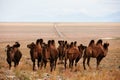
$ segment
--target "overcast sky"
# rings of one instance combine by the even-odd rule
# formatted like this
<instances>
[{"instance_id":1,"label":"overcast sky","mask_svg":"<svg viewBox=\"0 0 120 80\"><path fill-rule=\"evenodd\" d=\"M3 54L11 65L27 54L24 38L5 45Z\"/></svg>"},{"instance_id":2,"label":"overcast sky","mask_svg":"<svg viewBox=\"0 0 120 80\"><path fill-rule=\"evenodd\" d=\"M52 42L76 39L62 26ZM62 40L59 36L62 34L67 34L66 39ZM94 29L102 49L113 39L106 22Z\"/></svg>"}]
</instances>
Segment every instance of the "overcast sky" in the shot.
<instances>
[{"instance_id":1,"label":"overcast sky","mask_svg":"<svg viewBox=\"0 0 120 80\"><path fill-rule=\"evenodd\" d=\"M120 22L120 0L0 0L0 22Z\"/></svg>"}]
</instances>

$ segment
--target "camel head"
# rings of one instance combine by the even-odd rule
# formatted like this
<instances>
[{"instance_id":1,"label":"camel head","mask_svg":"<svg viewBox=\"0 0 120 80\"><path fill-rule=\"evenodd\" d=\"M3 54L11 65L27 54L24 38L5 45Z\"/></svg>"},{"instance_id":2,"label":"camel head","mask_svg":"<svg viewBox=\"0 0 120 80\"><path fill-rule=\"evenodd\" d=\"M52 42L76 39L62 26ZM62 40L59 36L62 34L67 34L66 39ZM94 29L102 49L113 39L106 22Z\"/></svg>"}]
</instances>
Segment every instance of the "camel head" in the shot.
<instances>
[{"instance_id":1,"label":"camel head","mask_svg":"<svg viewBox=\"0 0 120 80\"><path fill-rule=\"evenodd\" d=\"M103 47L105 48L103 49L108 49L109 45L109 43L107 41L106 43L104 43Z\"/></svg>"}]
</instances>

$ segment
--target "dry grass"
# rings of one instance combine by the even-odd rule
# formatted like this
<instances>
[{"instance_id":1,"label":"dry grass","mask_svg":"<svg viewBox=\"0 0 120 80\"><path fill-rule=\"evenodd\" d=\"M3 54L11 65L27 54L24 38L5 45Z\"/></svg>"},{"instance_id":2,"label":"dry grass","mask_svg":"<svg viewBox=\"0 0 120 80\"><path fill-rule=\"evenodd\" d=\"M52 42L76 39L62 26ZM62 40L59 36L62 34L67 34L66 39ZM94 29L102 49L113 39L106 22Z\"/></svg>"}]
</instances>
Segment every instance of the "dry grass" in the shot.
<instances>
[{"instance_id":1,"label":"dry grass","mask_svg":"<svg viewBox=\"0 0 120 80\"><path fill-rule=\"evenodd\" d=\"M110 47L108 55L103 60L100 65L100 70L96 70L95 67L96 64L95 59L92 58L91 61L92 70L90 70L87 66L87 70L83 70L82 62L82 58L79 62L77 67L72 70L72 71L68 68L65 71L63 65L57 65L57 67L55 71L51 72L50 71L49 63L47 64L47 68L45 69L43 68L42 70L32 71L32 63L30 59L29 50L24 46L29 43L33 41L22 41L20 42L22 46L20 49L22 51L23 55L19 65L16 69L13 67L12 66L12 70L8 70L8 65L6 61L6 55L4 49L4 47L9 43L1 43L0 46L0 53L3 55L0 55L0 80L4 80L8 79L6 77L11 75L15 78L13 79L24 80L37 80L41 79L54 80L119 80L120 78L120 53L120 48L118 43L120 43L120 40L109 40L110 44L111 44ZM8 42L12 44L14 42ZM116 47L111 47L114 46ZM10 78L12 77L7 77ZM66 66L68 67L68 65Z\"/></svg>"},{"instance_id":2,"label":"dry grass","mask_svg":"<svg viewBox=\"0 0 120 80\"><path fill-rule=\"evenodd\" d=\"M71 71L68 67L68 64L66 70L64 70L64 66L63 65L59 65L57 64L56 70L52 72L50 72L49 62L47 65L47 68L45 69L43 68L42 70L32 71L32 63L30 59L29 50L26 46L28 43L35 42L35 40L45 34L45 35L50 38L43 37L46 43L48 39L55 39L56 41L59 39L57 35L50 37L56 33L53 33L51 35L51 32L55 32L54 30L49 32L49 30L44 30L46 29L41 30L41 28L39 28L41 32L42 31L45 33L38 35L40 34L33 34L31 32L29 36L23 35L19 37L21 38L22 36L22 40L18 40L20 39L16 37L18 36L12 36L16 38L5 38L4 36L0 36L1 37L0 39L4 42L0 41L0 80L11 80L11 78L14 78L16 80L119 80L120 78L120 43L120 39L106 40L104 40L104 42L107 41L110 43L109 50L108 54L107 55L102 61L100 65L100 70L96 70L96 59L94 59L92 58L90 63L92 67L92 70L90 70L86 65L87 69L88 70L84 70L82 64L82 59L79 61L78 66ZM105 31L109 31L109 33L105 34L105 36L104 36L103 32L101 32L99 33L103 35L97 36L100 34L95 34L99 29L102 31L102 28L104 29L103 27L101 28L97 29L97 31L93 32L94 30L90 29L91 31L89 33L91 32L92 35L88 35L86 32L82 31L88 28L89 27L81 27L83 28L76 27L76 29L78 32L72 32L73 29L71 25L69 28L70 28L69 30L66 26L65 28L63 27L61 29L60 25L63 26L65 26L66 25L61 24L59 24L58 28L63 34L64 32L65 37L68 36L67 38L61 38L68 40L68 42L77 40L79 45L81 43L87 46L91 38L97 40L99 36L100 37L111 35L112 37L116 37L116 35L114 35L114 32L117 32L120 29L117 27L117 31L114 31L112 34L108 27L109 25L106 28L105 26ZM6 61L6 57L5 48L7 44L13 45L14 41L19 41L21 45L20 49L23 54L22 58L19 65L16 69L13 66L11 70L8 69L8 65ZM34 29L34 30L39 32L38 29ZM79 40L78 38L75 37L78 36L80 36ZM116 29L115 29L111 27L111 29L116 30ZM79 33L79 29L80 31L81 29L81 33ZM119 35L119 32L115 34ZM76 36L73 36L73 33L76 35ZM23 31L22 29L19 30ZM52 26L52 24L49 25ZM67 27L68 25L66 23ZM83 34L83 35L80 34L84 33ZM32 36L31 38L31 34L32 34ZM36 26L37 27L40 25ZM29 26L28 24L27 26ZM44 26L46 26L45 24ZM50 29L52 29L51 27ZM48 26L47 27L48 29ZM32 29L31 30L32 32Z\"/></svg>"}]
</instances>

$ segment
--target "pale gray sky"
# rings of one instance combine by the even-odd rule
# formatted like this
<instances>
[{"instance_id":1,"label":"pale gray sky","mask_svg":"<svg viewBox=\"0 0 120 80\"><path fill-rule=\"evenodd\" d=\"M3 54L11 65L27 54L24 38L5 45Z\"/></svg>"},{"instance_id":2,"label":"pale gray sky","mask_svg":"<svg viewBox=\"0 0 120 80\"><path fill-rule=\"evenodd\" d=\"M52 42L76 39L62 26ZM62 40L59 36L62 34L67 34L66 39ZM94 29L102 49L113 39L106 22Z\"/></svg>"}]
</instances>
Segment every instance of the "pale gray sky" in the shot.
<instances>
[{"instance_id":1,"label":"pale gray sky","mask_svg":"<svg viewBox=\"0 0 120 80\"><path fill-rule=\"evenodd\" d=\"M120 0L0 0L0 22L120 22Z\"/></svg>"}]
</instances>

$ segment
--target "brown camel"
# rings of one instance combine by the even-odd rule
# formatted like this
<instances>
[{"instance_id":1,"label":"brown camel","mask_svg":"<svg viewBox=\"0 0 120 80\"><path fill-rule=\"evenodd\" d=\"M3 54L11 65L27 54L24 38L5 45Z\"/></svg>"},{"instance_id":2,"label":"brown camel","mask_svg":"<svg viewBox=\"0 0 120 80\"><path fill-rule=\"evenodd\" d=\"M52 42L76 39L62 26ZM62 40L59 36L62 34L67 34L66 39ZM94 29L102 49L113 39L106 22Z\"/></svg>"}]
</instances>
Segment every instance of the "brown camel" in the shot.
<instances>
[{"instance_id":1,"label":"brown camel","mask_svg":"<svg viewBox=\"0 0 120 80\"><path fill-rule=\"evenodd\" d=\"M39 66L40 61L41 63L42 55L42 46L41 45L43 41L42 39L37 39L36 44L32 42L32 43L27 45L27 46L30 50L30 54L32 62L33 62L33 70L35 70L35 61L37 58L38 62L37 65L39 69L40 64Z\"/></svg>"},{"instance_id":2,"label":"brown camel","mask_svg":"<svg viewBox=\"0 0 120 80\"><path fill-rule=\"evenodd\" d=\"M65 47L67 43L67 41L60 40L58 41L59 45L58 47L59 57L59 61L61 61L57 64L63 64L64 62L63 61L65 56L64 49L65 51Z\"/></svg>"},{"instance_id":3,"label":"brown camel","mask_svg":"<svg viewBox=\"0 0 120 80\"><path fill-rule=\"evenodd\" d=\"M51 71L50 69L51 73L54 67L54 71L56 67L56 63L58 58L58 51L55 45L55 41L53 40L49 40L48 43L48 51L50 54L50 59L49 57L50 61L50 62Z\"/></svg>"},{"instance_id":4,"label":"brown camel","mask_svg":"<svg viewBox=\"0 0 120 80\"><path fill-rule=\"evenodd\" d=\"M45 44L42 46L42 55L41 68L42 68L44 64L44 68L46 68L47 62L50 61L50 51L48 50L49 48L48 49L48 44L43 43Z\"/></svg>"},{"instance_id":5,"label":"brown camel","mask_svg":"<svg viewBox=\"0 0 120 80\"><path fill-rule=\"evenodd\" d=\"M98 67L101 61L106 55L108 51L108 49L109 43L104 43L104 45L102 45L102 40L101 39L99 40L98 41L95 45L94 40L91 40L88 46L85 50L83 58L83 65L84 69L86 69L85 64L86 58L87 60L87 64L91 70L90 63L89 65L90 59L91 57L96 58L97 62L97 69L100 69Z\"/></svg>"},{"instance_id":6,"label":"brown camel","mask_svg":"<svg viewBox=\"0 0 120 80\"><path fill-rule=\"evenodd\" d=\"M18 66L20 60L22 56L22 54L20 50L18 49L20 46L20 45L17 41L13 46L7 45L6 50L7 55L7 59L6 59L9 65L9 69L11 69L11 65L12 66L11 64L13 60L14 63L14 67Z\"/></svg>"},{"instance_id":7,"label":"brown camel","mask_svg":"<svg viewBox=\"0 0 120 80\"><path fill-rule=\"evenodd\" d=\"M86 47L81 44L81 45L77 47L76 42L77 44L76 40L75 42L71 42L70 46L66 49L65 56L65 66L64 64L66 70L67 59L69 59L69 66L72 70L73 66L75 60L75 66L77 66L77 64L81 57L82 57L83 51Z\"/></svg>"}]
</instances>

